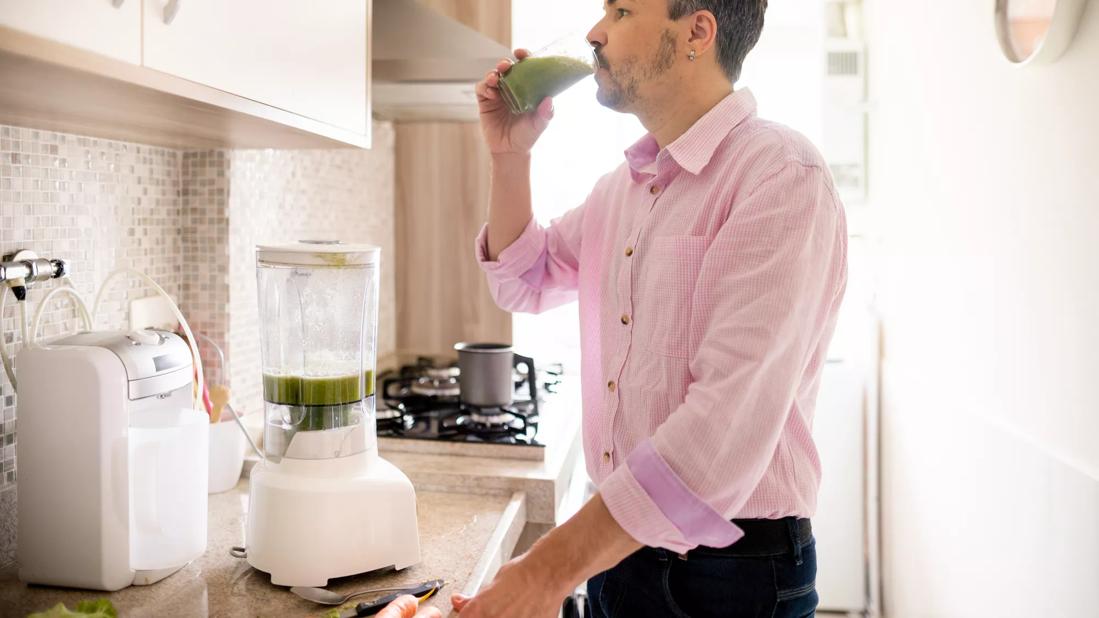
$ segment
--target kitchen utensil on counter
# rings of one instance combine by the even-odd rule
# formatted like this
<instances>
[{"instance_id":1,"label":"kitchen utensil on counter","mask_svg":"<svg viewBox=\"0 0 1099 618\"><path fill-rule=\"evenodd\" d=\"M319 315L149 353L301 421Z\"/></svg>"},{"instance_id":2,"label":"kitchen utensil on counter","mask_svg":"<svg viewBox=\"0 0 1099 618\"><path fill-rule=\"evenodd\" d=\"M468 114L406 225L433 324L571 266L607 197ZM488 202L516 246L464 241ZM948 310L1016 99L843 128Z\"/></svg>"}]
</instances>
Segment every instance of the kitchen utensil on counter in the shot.
<instances>
[{"instance_id":1,"label":"kitchen utensil on counter","mask_svg":"<svg viewBox=\"0 0 1099 618\"><path fill-rule=\"evenodd\" d=\"M144 330L129 332L86 332L38 346L25 347L16 359L19 372L19 481L17 558L20 580L31 583L114 591L133 584L150 584L170 575L205 552L207 536L208 416L192 409L192 354L184 340L169 331Z\"/></svg>"},{"instance_id":2,"label":"kitchen utensil on counter","mask_svg":"<svg viewBox=\"0 0 1099 618\"><path fill-rule=\"evenodd\" d=\"M221 422L221 416L223 412L229 412L251 449L259 459L263 459L263 455L245 426L243 421L230 402L231 392L227 386L221 385L216 385L210 389L210 423L216 423ZM199 340L205 341L213 350L220 363L220 367L224 373L227 369L225 356L221 347L216 341L200 332L192 331Z\"/></svg>"},{"instance_id":3,"label":"kitchen utensil on counter","mask_svg":"<svg viewBox=\"0 0 1099 618\"><path fill-rule=\"evenodd\" d=\"M290 591L300 597L319 604L328 605L341 605L356 597L382 592L394 592L398 593L392 598L405 594L411 594L415 596L440 589L446 584L444 580L431 580L415 586L403 586L367 589L345 594L341 594L324 588L310 587L292 587Z\"/></svg>"},{"instance_id":4,"label":"kitchen utensil on counter","mask_svg":"<svg viewBox=\"0 0 1099 618\"><path fill-rule=\"evenodd\" d=\"M346 245L336 241L303 241L290 245L257 247L257 273L263 392L265 401L264 458L252 471L246 538L248 563L271 576L272 584L288 586L325 586L330 579L392 566L401 570L420 561L415 495L411 482L399 469L378 456L375 409L375 376L380 248L362 245Z\"/></svg>"},{"instance_id":5,"label":"kitchen utensil on counter","mask_svg":"<svg viewBox=\"0 0 1099 618\"><path fill-rule=\"evenodd\" d=\"M229 402L231 393L228 387L222 384L216 384L208 387L210 392L210 474L207 492L211 494L219 494L233 488L241 478L241 472L244 467L244 440L247 434L240 422L234 422L236 414L222 421L222 412L226 410L232 411ZM221 350L221 346L206 335L198 333L198 338L207 342L217 352L223 372L225 367L225 355Z\"/></svg>"},{"instance_id":6,"label":"kitchen utensil on counter","mask_svg":"<svg viewBox=\"0 0 1099 618\"><path fill-rule=\"evenodd\" d=\"M213 494L230 490L236 486L240 478L243 467L245 443L245 437L232 418L228 417L220 422L213 422L209 424L209 450L208 493Z\"/></svg>"},{"instance_id":7,"label":"kitchen utensil on counter","mask_svg":"<svg viewBox=\"0 0 1099 618\"><path fill-rule=\"evenodd\" d=\"M536 373L532 359L514 353L511 345L494 343L458 343L453 347L458 351L460 374L460 399L462 403L486 407L499 407L512 405L514 392L514 369L519 366L525 366L531 393L536 393Z\"/></svg>"},{"instance_id":8,"label":"kitchen utensil on counter","mask_svg":"<svg viewBox=\"0 0 1099 618\"><path fill-rule=\"evenodd\" d=\"M230 392L227 386L221 385L215 385L209 389L210 393L211 406L210 417L210 422L215 424L220 422L222 413L230 398Z\"/></svg>"},{"instance_id":9,"label":"kitchen utensil on counter","mask_svg":"<svg viewBox=\"0 0 1099 618\"><path fill-rule=\"evenodd\" d=\"M340 618L356 618L374 615L401 596L408 594L416 597L419 603L426 601L445 585L444 580L432 580L413 588L393 593L372 601L357 604L354 608L340 613Z\"/></svg>"}]
</instances>

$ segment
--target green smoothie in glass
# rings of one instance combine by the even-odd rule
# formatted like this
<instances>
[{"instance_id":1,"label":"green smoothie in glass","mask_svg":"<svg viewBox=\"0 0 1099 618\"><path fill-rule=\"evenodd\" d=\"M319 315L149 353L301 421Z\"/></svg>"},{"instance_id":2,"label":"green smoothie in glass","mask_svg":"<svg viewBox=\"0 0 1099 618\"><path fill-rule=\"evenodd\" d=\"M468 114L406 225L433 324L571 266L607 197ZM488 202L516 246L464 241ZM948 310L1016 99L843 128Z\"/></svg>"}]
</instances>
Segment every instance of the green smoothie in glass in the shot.
<instances>
[{"instance_id":1,"label":"green smoothie in glass","mask_svg":"<svg viewBox=\"0 0 1099 618\"><path fill-rule=\"evenodd\" d=\"M556 96L585 77L594 73L592 61L566 55L551 55L547 56L530 56L515 63L499 78L499 92L513 115L532 111L547 97Z\"/></svg>"}]
</instances>

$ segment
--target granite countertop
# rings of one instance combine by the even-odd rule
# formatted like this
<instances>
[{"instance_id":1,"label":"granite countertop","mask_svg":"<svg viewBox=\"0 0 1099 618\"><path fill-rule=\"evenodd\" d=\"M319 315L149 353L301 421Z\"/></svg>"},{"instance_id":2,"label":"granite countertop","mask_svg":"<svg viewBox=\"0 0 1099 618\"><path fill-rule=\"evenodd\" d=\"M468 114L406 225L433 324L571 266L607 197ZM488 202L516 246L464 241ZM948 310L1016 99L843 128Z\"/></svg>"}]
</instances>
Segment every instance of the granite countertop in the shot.
<instances>
[{"instance_id":1,"label":"granite countertop","mask_svg":"<svg viewBox=\"0 0 1099 618\"><path fill-rule=\"evenodd\" d=\"M208 546L205 554L165 580L148 587L133 586L113 593L28 586L19 581L14 565L0 571L0 616L21 616L46 609L62 601L71 609L80 600L108 597L123 617L153 616L194 617L322 616L329 609L300 599L285 588L271 585L268 575L229 555L230 547L243 544L244 526L249 491L246 478L234 490L210 496ZM444 617L450 614L449 596L454 592L473 593L490 580L500 565L509 558L526 521L526 496L521 492L510 494L472 494L417 489L418 513L422 562L403 571L381 571L331 581L328 588L340 592L395 585L412 585L429 579L444 578L448 585L427 603L443 610Z\"/></svg>"}]
</instances>

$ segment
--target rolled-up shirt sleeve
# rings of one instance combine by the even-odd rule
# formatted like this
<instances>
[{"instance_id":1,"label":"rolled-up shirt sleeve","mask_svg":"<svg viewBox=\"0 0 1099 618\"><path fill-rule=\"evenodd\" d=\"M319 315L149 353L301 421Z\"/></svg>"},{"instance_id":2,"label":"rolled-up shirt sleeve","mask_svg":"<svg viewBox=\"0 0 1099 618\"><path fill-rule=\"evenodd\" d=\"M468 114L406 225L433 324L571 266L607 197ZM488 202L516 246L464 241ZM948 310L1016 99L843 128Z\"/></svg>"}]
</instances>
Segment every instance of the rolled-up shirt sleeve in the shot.
<instances>
[{"instance_id":1,"label":"rolled-up shirt sleeve","mask_svg":"<svg viewBox=\"0 0 1099 618\"><path fill-rule=\"evenodd\" d=\"M689 365L692 382L684 400L650 438L640 443L603 483L599 491L613 517L637 542L682 553L699 545L724 547L736 542L744 533L730 521L748 500L769 465L790 415L797 414L797 389L822 336L827 336L835 305L840 302L846 282L846 226L823 169L788 161L733 208L705 255L694 292L690 330L698 340Z\"/></svg>"},{"instance_id":2,"label":"rolled-up shirt sleeve","mask_svg":"<svg viewBox=\"0 0 1099 618\"><path fill-rule=\"evenodd\" d=\"M591 198L585 203L552 222L549 227L542 227L533 217L520 236L499 254L496 261L489 260L487 245L487 225L483 226L476 239L476 259L486 275L490 291L497 305L505 310L515 312L539 313L577 299L580 248L583 234L584 213Z\"/></svg>"}]
</instances>

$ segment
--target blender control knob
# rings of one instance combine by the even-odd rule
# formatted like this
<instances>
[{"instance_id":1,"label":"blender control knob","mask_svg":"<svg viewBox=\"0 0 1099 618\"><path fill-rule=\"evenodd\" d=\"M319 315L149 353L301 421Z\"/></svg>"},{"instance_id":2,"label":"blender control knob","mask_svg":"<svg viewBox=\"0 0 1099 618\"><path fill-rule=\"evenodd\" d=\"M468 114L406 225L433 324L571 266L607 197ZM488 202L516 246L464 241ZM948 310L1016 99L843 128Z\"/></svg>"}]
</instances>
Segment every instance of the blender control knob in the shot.
<instances>
[{"instance_id":1,"label":"blender control knob","mask_svg":"<svg viewBox=\"0 0 1099 618\"><path fill-rule=\"evenodd\" d=\"M161 342L161 338L159 334L150 330L135 330L127 333L127 337L134 345L159 345Z\"/></svg>"}]
</instances>

